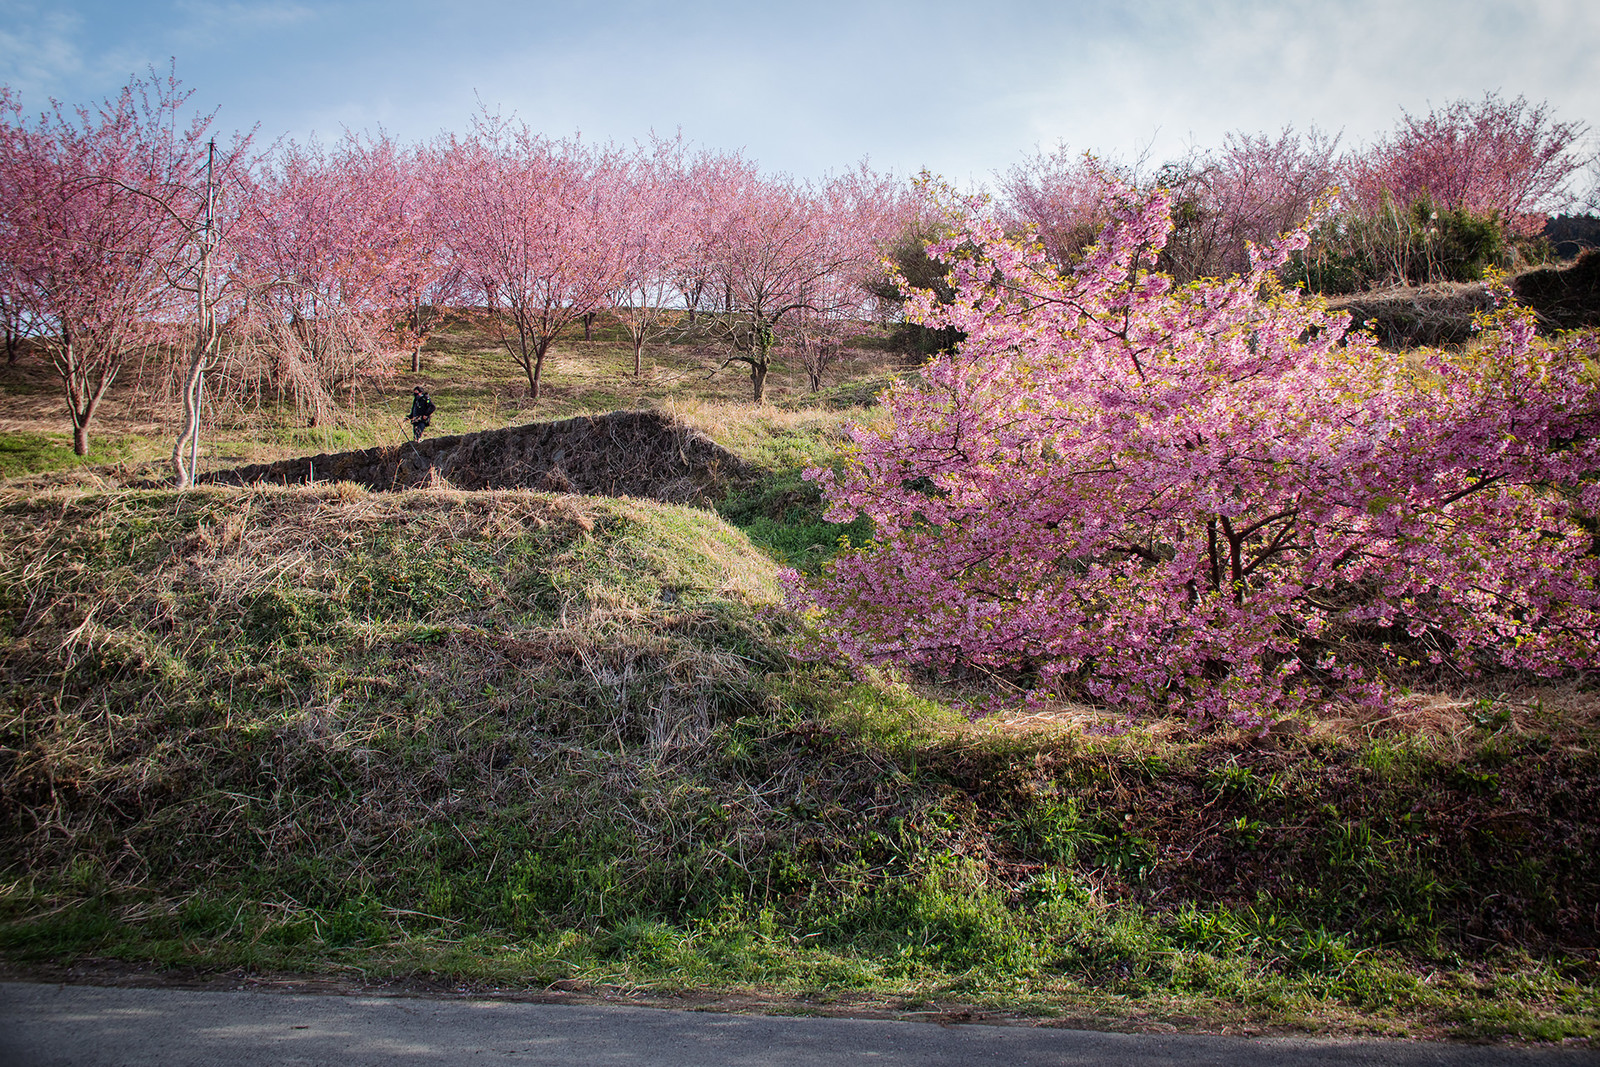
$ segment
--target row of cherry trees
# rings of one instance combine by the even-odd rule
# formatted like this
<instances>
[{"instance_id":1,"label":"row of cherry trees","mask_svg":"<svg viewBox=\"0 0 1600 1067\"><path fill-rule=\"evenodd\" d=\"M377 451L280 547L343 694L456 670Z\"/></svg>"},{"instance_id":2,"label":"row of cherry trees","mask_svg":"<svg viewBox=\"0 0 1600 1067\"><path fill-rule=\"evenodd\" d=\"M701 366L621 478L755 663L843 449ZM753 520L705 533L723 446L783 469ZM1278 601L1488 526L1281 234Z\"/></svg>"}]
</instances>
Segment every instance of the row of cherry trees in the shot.
<instances>
[{"instance_id":1,"label":"row of cherry trees","mask_svg":"<svg viewBox=\"0 0 1600 1067\"><path fill-rule=\"evenodd\" d=\"M60 375L80 455L99 405L126 362L155 345L182 352L185 439L193 453L207 374L238 392L275 393L318 422L356 399L361 382L419 366L423 344L453 314L475 314L521 370L535 399L556 337L605 310L620 318L632 342L635 374L651 340L686 317L749 372L753 397L760 401L777 345L797 353L815 387L873 293L884 294L878 257L910 236L939 236L919 188L860 168L814 183L766 174L740 154L693 149L676 139L628 148L548 137L486 111L463 134L416 146L351 134L331 146L287 144L257 152L247 136L216 145L209 115L184 120L189 96L172 76L150 75L94 109L53 108L32 119L0 88L0 316L13 360L24 335L43 344ZM1406 120L1388 137L1360 152L1339 153L1338 138L1322 134L1230 135L1219 150L1195 155L1128 184L1169 188L1174 220L1160 266L1180 280L1248 269L1248 249L1300 224L1335 186L1338 208L1318 228L1311 249L1381 260L1385 221L1429 235L1439 226L1412 218L1419 203L1496 219L1510 232L1526 234L1555 206L1576 167L1581 124L1556 122L1544 108L1491 96ZM1058 151L1015 168L1000 181L997 221L1011 234L1035 234L1051 262L1073 264L1115 209L1093 162Z\"/></svg>"},{"instance_id":2,"label":"row of cherry trees","mask_svg":"<svg viewBox=\"0 0 1600 1067\"><path fill-rule=\"evenodd\" d=\"M1116 210L1105 198L1101 173L1113 170L1130 186L1168 189L1173 193L1174 227L1164 249L1162 266L1182 281L1248 270L1248 244L1263 244L1304 223L1319 203L1328 209L1300 262L1302 279L1323 289L1392 282L1439 280L1449 275L1446 242L1476 224L1497 245L1538 234L1547 217L1572 203L1572 184L1592 161L1583 151L1586 128L1580 121L1557 121L1546 105L1489 94L1480 101L1458 100L1420 117L1406 114L1391 132L1366 146L1341 151L1340 138L1312 128L1305 135L1287 127L1277 135L1230 133L1218 149L1195 152L1146 174L1140 165L1114 166L1060 149L1013 167L1000 181L1000 216L1012 233L1034 232L1054 263L1072 265ZM1346 278L1306 268L1306 261L1343 263ZM1489 249L1456 250L1480 267Z\"/></svg>"},{"instance_id":3,"label":"row of cherry trees","mask_svg":"<svg viewBox=\"0 0 1600 1067\"><path fill-rule=\"evenodd\" d=\"M789 344L806 355L814 386L848 324L862 317L883 244L902 228L911 203L905 184L861 168L816 183L769 175L738 154L692 150L678 139L628 149L549 137L487 112L464 134L417 146L350 134L333 146L288 144L255 153L248 137L217 147L206 115L183 123L188 96L173 78L151 76L97 108L52 110L30 119L8 92L0 101L0 300L9 338L34 337L48 352L64 384L79 454L86 454L91 420L116 376L133 356L160 344L190 353L186 382L197 406L207 371L235 385L290 396L316 420L355 398L361 381L417 367L426 338L451 314L475 315L525 374L530 396L537 399L553 342L564 330L610 310L631 337L636 375L647 343L687 316L723 345L727 361L749 367L753 398L761 400L776 344Z\"/></svg>"}]
</instances>

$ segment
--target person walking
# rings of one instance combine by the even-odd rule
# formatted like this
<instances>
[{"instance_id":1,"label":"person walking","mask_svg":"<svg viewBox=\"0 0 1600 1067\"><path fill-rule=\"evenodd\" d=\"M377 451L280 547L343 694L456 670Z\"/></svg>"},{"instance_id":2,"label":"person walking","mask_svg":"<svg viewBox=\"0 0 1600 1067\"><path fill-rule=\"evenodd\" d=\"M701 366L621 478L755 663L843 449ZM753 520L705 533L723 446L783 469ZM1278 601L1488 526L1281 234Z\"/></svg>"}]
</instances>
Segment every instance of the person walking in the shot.
<instances>
[{"instance_id":1,"label":"person walking","mask_svg":"<svg viewBox=\"0 0 1600 1067\"><path fill-rule=\"evenodd\" d=\"M429 426L432 415L436 409L435 404L420 385L413 388L413 401L410 412L407 418L413 429L414 440L418 440Z\"/></svg>"}]
</instances>

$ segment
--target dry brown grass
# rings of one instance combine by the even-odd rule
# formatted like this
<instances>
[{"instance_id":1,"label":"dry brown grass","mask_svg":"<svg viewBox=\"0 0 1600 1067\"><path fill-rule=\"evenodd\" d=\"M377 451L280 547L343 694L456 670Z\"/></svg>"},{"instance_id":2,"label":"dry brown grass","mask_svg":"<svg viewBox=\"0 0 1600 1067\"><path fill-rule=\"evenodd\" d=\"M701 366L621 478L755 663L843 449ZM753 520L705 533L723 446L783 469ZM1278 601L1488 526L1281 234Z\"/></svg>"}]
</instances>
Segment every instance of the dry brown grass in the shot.
<instances>
[{"instance_id":1,"label":"dry brown grass","mask_svg":"<svg viewBox=\"0 0 1600 1067\"><path fill-rule=\"evenodd\" d=\"M1350 313L1354 329L1369 325L1381 345L1395 351L1403 351L1423 346L1436 347L1464 344L1473 339L1473 313L1489 311L1494 301L1483 283L1436 283L1419 287L1405 286L1335 298L1329 301L1330 307Z\"/></svg>"},{"instance_id":2,"label":"dry brown grass","mask_svg":"<svg viewBox=\"0 0 1600 1067\"><path fill-rule=\"evenodd\" d=\"M1562 681L1502 680L1500 684L1485 684L1476 691L1420 693L1401 697L1392 709L1385 711L1328 705L1309 727L1314 735L1368 740L1382 735L1420 738L1460 756L1469 751L1488 727L1512 737L1564 735L1600 736L1600 692L1589 679L1573 679Z\"/></svg>"},{"instance_id":3,"label":"dry brown grass","mask_svg":"<svg viewBox=\"0 0 1600 1067\"><path fill-rule=\"evenodd\" d=\"M1549 735L1554 732L1600 737L1600 693L1591 680L1574 678L1563 681L1537 682L1525 680L1484 685L1479 691L1415 693L1401 696L1386 710L1332 702L1323 703L1309 720L1291 720L1269 728L1269 732L1304 734L1313 737L1357 741L1392 735L1418 739L1461 755L1481 736L1487 722L1513 736ZM1064 701L1050 701L1033 708L1011 710L992 720L979 719L975 727L1016 735L1103 735L1131 728L1155 740L1193 737L1193 726L1181 717L1129 723L1125 716L1103 707Z\"/></svg>"},{"instance_id":4,"label":"dry brown grass","mask_svg":"<svg viewBox=\"0 0 1600 1067\"><path fill-rule=\"evenodd\" d=\"M12 857L35 876L89 862L107 884L130 890L153 880L172 893L248 876L240 858L281 880L271 894L292 918L309 906L305 895L417 877L392 864L427 826L500 827L506 812L536 810L534 838L590 830L596 819L635 831L622 862L635 878L679 877L683 852L703 849L683 793L654 786L680 760L705 760L714 729L735 711L763 706L756 672L770 665L752 613L776 601L774 566L710 516L656 504L525 492L376 494L337 483L308 489L203 490L172 497L52 495L6 507L0 573L22 602L10 617L22 635L0 647L6 670L20 680L13 704L0 714L0 734L16 743L0 808ZM799 768L713 792L696 786L690 804L733 804L755 827L780 816L769 799L792 792L804 775ZM305 850L314 849L332 880L284 890ZM128 540L121 535L130 522L146 531Z\"/></svg>"}]
</instances>

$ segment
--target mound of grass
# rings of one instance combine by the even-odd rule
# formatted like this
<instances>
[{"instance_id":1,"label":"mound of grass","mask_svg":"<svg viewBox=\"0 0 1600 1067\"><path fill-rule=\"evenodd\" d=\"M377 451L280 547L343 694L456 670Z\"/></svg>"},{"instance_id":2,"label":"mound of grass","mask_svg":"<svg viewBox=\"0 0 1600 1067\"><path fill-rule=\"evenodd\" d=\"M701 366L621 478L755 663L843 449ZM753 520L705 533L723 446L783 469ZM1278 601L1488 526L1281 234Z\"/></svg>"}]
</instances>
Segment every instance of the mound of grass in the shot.
<instances>
[{"instance_id":1,"label":"mound of grass","mask_svg":"<svg viewBox=\"0 0 1600 1067\"><path fill-rule=\"evenodd\" d=\"M466 983L742 990L820 999L874 996L904 1007L950 1002L1082 1017L1180 1016L1300 1027L1584 1039L1596 1034L1597 762L1588 732L1501 714L1492 703L1450 744L1392 734L1124 737L1003 729L889 679L858 680L790 657L772 558L712 513L646 502L514 492L377 494L342 486L6 497L0 505L0 669L10 681L0 716L0 958L16 963L84 959L381 975L442 974ZM751 490L742 518L770 514L793 487L778 475Z\"/></svg>"},{"instance_id":2,"label":"mound of grass","mask_svg":"<svg viewBox=\"0 0 1600 1067\"><path fill-rule=\"evenodd\" d=\"M1395 351L1403 351L1422 346L1438 347L1464 344L1474 337L1473 315L1491 310L1495 302L1484 284L1476 282L1442 282L1420 287L1405 286L1331 299L1330 306L1348 313L1355 328L1366 326L1381 345Z\"/></svg>"},{"instance_id":3,"label":"mound of grass","mask_svg":"<svg viewBox=\"0 0 1600 1067\"><path fill-rule=\"evenodd\" d=\"M1591 249L1578 256L1571 264L1564 266L1548 266L1523 272L1510 279L1517 301L1537 311L1541 329L1556 331L1590 328L1600 324L1600 254Z\"/></svg>"}]
</instances>

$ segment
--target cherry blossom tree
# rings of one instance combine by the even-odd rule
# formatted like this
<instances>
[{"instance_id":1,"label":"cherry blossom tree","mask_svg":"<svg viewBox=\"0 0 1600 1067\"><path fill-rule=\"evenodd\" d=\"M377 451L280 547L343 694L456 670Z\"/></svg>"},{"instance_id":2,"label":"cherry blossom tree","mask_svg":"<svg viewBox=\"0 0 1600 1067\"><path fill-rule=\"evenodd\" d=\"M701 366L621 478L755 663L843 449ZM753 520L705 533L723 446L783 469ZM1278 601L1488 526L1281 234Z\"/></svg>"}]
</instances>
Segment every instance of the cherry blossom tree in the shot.
<instances>
[{"instance_id":1,"label":"cherry blossom tree","mask_svg":"<svg viewBox=\"0 0 1600 1067\"><path fill-rule=\"evenodd\" d=\"M392 318L395 345L410 354L410 369L414 373L421 370L421 353L431 335L451 319L448 310L462 295L462 267L449 249L451 223L445 191L446 157L432 146L407 147L397 144L385 133L366 141L349 144L366 193L363 209L371 221L365 231L376 274L377 298Z\"/></svg>"},{"instance_id":2,"label":"cherry blossom tree","mask_svg":"<svg viewBox=\"0 0 1600 1067\"><path fill-rule=\"evenodd\" d=\"M480 117L471 136L449 146L449 201L457 229L451 240L470 284L480 293L488 309L486 325L527 377L531 400L539 397L542 372L552 344L562 331L591 312L607 306L624 273L626 245L617 232L628 216L620 207L626 170L622 153L610 148L592 149L576 140L552 141L523 126L488 115Z\"/></svg>"},{"instance_id":3,"label":"cherry blossom tree","mask_svg":"<svg viewBox=\"0 0 1600 1067\"><path fill-rule=\"evenodd\" d=\"M1495 216L1515 234L1537 234L1549 213L1560 210L1570 200L1568 185L1588 161L1579 151L1587 129L1584 123L1556 121L1547 104L1531 105L1521 96L1507 102L1494 92L1479 101L1458 100L1418 118L1406 112L1392 134L1346 160L1345 187L1353 205L1370 216L1382 210L1387 199L1402 210L1425 197L1442 209L1466 211L1479 216Z\"/></svg>"},{"instance_id":4,"label":"cherry blossom tree","mask_svg":"<svg viewBox=\"0 0 1600 1067\"><path fill-rule=\"evenodd\" d=\"M821 310L804 310L794 317L786 332L789 342L795 347L801 366L806 372L809 389L814 393L821 389L824 377L844 356L851 324L846 301L825 298L819 302Z\"/></svg>"},{"instance_id":5,"label":"cherry blossom tree","mask_svg":"<svg viewBox=\"0 0 1600 1067\"><path fill-rule=\"evenodd\" d=\"M353 397L363 363L371 368L380 343L373 333L377 272L366 238L372 233L360 198L362 177L346 154L315 143L303 146L292 142L281 147L262 170L255 222L242 248L236 265L251 287L250 326L266 343L273 381L292 390L297 404L310 411L312 424L320 423L336 410L341 386Z\"/></svg>"},{"instance_id":6,"label":"cherry blossom tree","mask_svg":"<svg viewBox=\"0 0 1600 1067\"><path fill-rule=\"evenodd\" d=\"M32 333L26 309L16 296L15 281L0 280L0 333L3 337L7 366L16 365L24 346L24 340ZM10 271L10 262L0 262L0 273Z\"/></svg>"},{"instance_id":7,"label":"cherry blossom tree","mask_svg":"<svg viewBox=\"0 0 1600 1067\"><path fill-rule=\"evenodd\" d=\"M183 244L181 226L142 190L192 183L204 165L210 115L182 120L188 96L172 74L160 78L153 71L95 107L70 111L58 104L29 122L10 93L0 100L0 220L6 303L35 329L62 383L78 456L88 454L90 426L106 394L130 356L152 342L170 317L173 295L170 279Z\"/></svg>"},{"instance_id":8,"label":"cherry blossom tree","mask_svg":"<svg viewBox=\"0 0 1600 1067\"><path fill-rule=\"evenodd\" d=\"M21 296L21 287L26 281L13 257L13 250L20 249L21 237L14 229L19 221L15 213L0 206L0 330L3 334L7 366L16 365L22 350L24 339L30 332L27 310ZM24 147L20 114L9 87L0 86L0 151L14 165ZM14 184L16 177L11 168L0 161L0 196L6 197L6 204L15 204L19 190Z\"/></svg>"},{"instance_id":9,"label":"cherry blossom tree","mask_svg":"<svg viewBox=\"0 0 1600 1067\"><path fill-rule=\"evenodd\" d=\"M814 211L807 189L792 181L771 180L740 188L724 187L725 214L711 240L717 281L723 289L726 307L714 324L715 333L733 352L722 365L738 362L748 365L754 401L761 403L777 337L776 329L789 316L811 305L819 286L832 267L828 260L828 236L821 213Z\"/></svg>"},{"instance_id":10,"label":"cherry blossom tree","mask_svg":"<svg viewBox=\"0 0 1600 1067\"><path fill-rule=\"evenodd\" d=\"M1304 226L1316 207L1338 186L1339 138L1313 127L1304 135L1286 126L1275 135L1232 132L1225 136L1222 146L1210 155L1213 167L1212 200L1223 221L1227 247L1224 272L1249 270L1249 244L1265 246L1283 235Z\"/></svg>"},{"instance_id":11,"label":"cherry blossom tree","mask_svg":"<svg viewBox=\"0 0 1600 1067\"><path fill-rule=\"evenodd\" d=\"M712 245L717 278L724 290L727 308L714 322L714 332L732 351L722 365L738 362L749 366L753 399L760 404L780 331L799 315L834 316L862 309L868 297L868 283L884 245L901 226L899 184L862 168L812 187L789 179L771 179L722 190L726 211Z\"/></svg>"},{"instance_id":12,"label":"cherry blossom tree","mask_svg":"<svg viewBox=\"0 0 1600 1067\"><path fill-rule=\"evenodd\" d=\"M1110 165L1084 153L1072 153L1063 143L1052 153L1037 152L1032 158L1014 166L999 180L1001 199L997 213L1002 224L1013 234L1033 234L1042 244L1049 259L1065 269L1077 262L1085 248L1092 243L1108 220L1114 205L1107 202L1105 175L1113 171L1130 185L1136 180L1132 167Z\"/></svg>"},{"instance_id":13,"label":"cherry blossom tree","mask_svg":"<svg viewBox=\"0 0 1600 1067\"><path fill-rule=\"evenodd\" d=\"M1179 282L1248 271L1251 245L1264 245L1303 225L1319 202L1324 202L1336 187L1338 136L1329 136L1313 127L1305 136L1287 127L1275 135L1230 132L1219 149L1193 152L1189 158L1162 167L1151 184L1171 189L1174 202L1173 229L1164 248L1161 267Z\"/></svg>"},{"instance_id":14,"label":"cherry blossom tree","mask_svg":"<svg viewBox=\"0 0 1600 1067\"><path fill-rule=\"evenodd\" d=\"M649 153L635 160L631 175L623 184L623 223L617 233L623 243L622 268L613 308L632 344L634 377L642 376L642 352L647 340L655 337L672 318L671 305L679 292L685 266L693 252L694 192L683 156L682 140L655 142Z\"/></svg>"},{"instance_id":15,"label":"cherry blossom tree","mask_svg":"<svg viewBox=\"0 0 1600 1067\"><path fill-rule=\"evenodd\" d=\"M709 309L714 305L726 312L731 301L725 284L718 276L718 255L730 210L745 192L757 188L761 180L758 166L738 153L701 150L689 162L685 174L683 204L688 232L687 245L682 249L673 273L675 288L680 296L689 326L695 325L703 308Z\"/></svg>"},{"instance_id":16,"label":"cherry blossom tree","mask_svg":"<svg viewBox=\"0 0 1600 1067\"><path fill-rule=\"evenodd\" d=\"M1526 238L1541 232L1549 213L1571 203L1575 177L1585 161L1578 148L1587 130L1581 123L1555 121L1546 105L1530 106L1521 96L1509 102L1489 93L1479 103L1459 100L1419 118L1408 114L1389 136L1341 161L1341 213L1325 220L1306 259L1304 275L1328 290L1349 290L1369 285L1479 280L1487 266L1512 267Z\"/></svg>"},{"instance_id":17,"label":"cherry blossom tree","mask_svg":"<svg viewBox=\"0 0 1600 1067\"><path fill-rule=\"evenodd\" d=\"M335 148L290 143L279 150L261 174L257 220L239 258L239 270L251 279L251 325L265 340L274 379L287 384L316 421L335 410L341 389L353 405L361 381L387 379L399 370L393 357L403 353L415 368L427 336L440 322L436 306L457 293L455 265L449 258L439 162L427 151L404 149L382 134L369 139L348 134Z\"/></svg>"},{"instance_id":18,"label":"cherry blossom tree","mask_svg":"<svg viewBox=\"0 0 1600 1067\"><path fill-rule=\"evenodd\" d=\"M932 249L950 261L953 304L924 293L915 309L930 325L958 327L967 337L958 350L884 396L892 420L881 430L856 429L842 472L815 471L836 522L866 514L877 530L873 543L839 556L812 586L789 574L790 591L834 649L856 660L1007 671L1037 694L1074 694L1134 713L1174 713L1253 725L1327 697L1383 703L1382 662L1362 662L1351 650L1362 647L1469 672L1495 665L1544 672L1600 665L1600 596L1588 522L1600 511L1600 395L1593 335L1539 341L1526 314L1510 307L1493 316L1471 353L1428 353L1422 367L1382 351L1319 300L1279 288L1273 273L1306 238L1301 231L1262 251L1245 275L1181 286L1151 269L1171 228L1169 193L1124 208L1076 272L1061 274L1036 245L1008 241L998 225L981 221Z\"/></svg>"},{"instance_id":19,"label":"cherry blossom tree","mask_svg":"<svg viewBox=\"0 0 1600 1067\"><path fill-rule=\"evenodd\" d=\"M1123 188L1168 189L1174 202L1174 228L1164 248L1163 268L1180 281L1248 270L1250 243L1262 244L1303 224L1314 205L1336 185L1338 139L1313 128L1304 136L1287 127L1275 135L1230 132L1219 149L1195 149L1145 175L1138 164L1109 165L1085 154L1073 155L1063 146L1050 154L1041 153L1009 170L1001 179L997 217L1012 235L1031 234L1042 243L1050 260L1066 269L1074 265L1116 210L1114 186L1105 177L1113 174Z\"/></svg>"}]
</instances>

